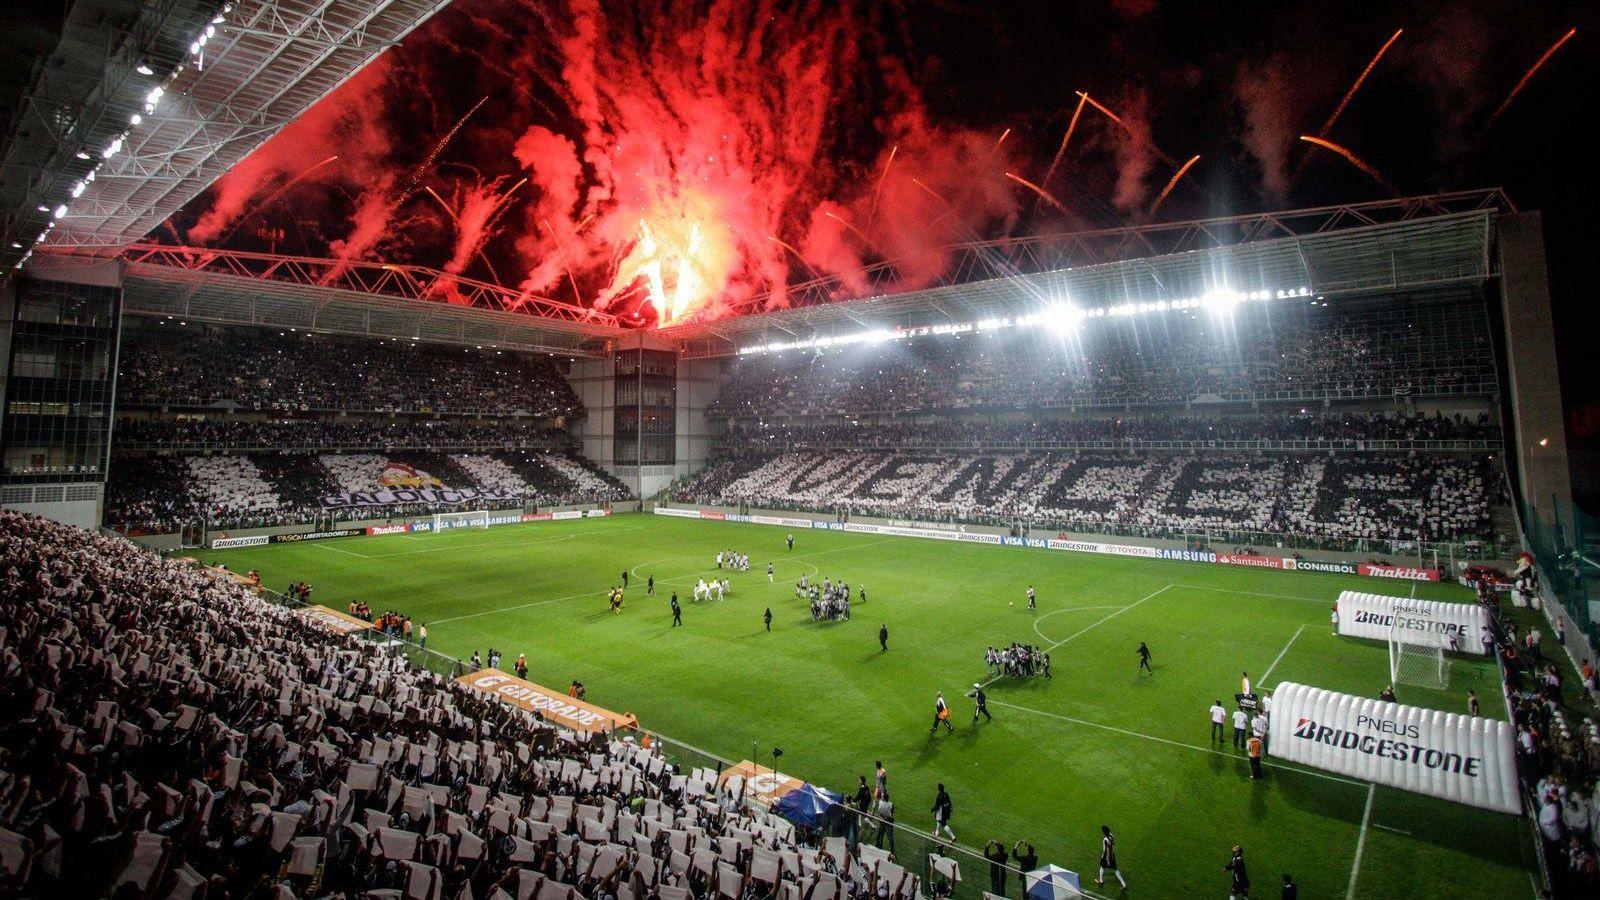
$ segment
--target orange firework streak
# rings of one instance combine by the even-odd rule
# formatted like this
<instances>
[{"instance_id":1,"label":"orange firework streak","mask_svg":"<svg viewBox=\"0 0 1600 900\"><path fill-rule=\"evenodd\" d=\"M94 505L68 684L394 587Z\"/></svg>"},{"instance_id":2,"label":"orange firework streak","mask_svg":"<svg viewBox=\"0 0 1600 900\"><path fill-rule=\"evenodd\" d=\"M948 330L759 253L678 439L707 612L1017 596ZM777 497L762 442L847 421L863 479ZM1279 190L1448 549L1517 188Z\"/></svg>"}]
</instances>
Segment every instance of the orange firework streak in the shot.
<instances>
[{"instance_id":1,"label":"orange firework streak","mask_svg":"<svg viewBox=\"0 0 1600 900\"><path fill-rule=\"evenodd\" d=\"M1153 217L1181 179L1200 159L1200 155L1197 154L1186 162L1171 178L1151 208L1150 216Z\"/></svg>"},{"instance_id":2,"label":"orange firework streak","mask_svg":"<svg viewBox=\"0 0 1600 900\"><path fill-rule=\"evenodd\" d=\"M1347 148L1333 142L1313 136L1301 135L1299 139L1335 153L1340 156L1372 178L1387 187L1388 183L1382 174L1373 166L1360 158Z\"/></svg>"},{"instance_id":3,"label":"orange firework streak","mask_svg":"<svg viewBox=\"0 0 1600 900\"><path fill-rule=\"evenodd\" d=\"M1317 136L1325 138L1354 96L1382 58L1403 33L1403 29L1398 29L1379 50L1343 97L1332 114L1319 130Z\"/></svg>"},{"instance_id":4,"label":"orange firework streak","mask_svg":"<svg viewBox=\"0 0 1600 900\"><path fill-rule=\"evenodd\" d=\"M867 235L843 218L829 211L824 211L823 215L838 222L862 240L867 245L876 249L875 245Z\"/></svg>"},{"instance_id":5,"label":"orange firework streak","mask_svg":"<svg viewBox=\"0 0 1600 900\"><path fill-rule=\"evenodd\" d=\"M1560 38L1550 47L1544 53L1517 83L1513 90L1494 112L1490 119L1492 125L1519 95L1533 77L1564 44L1576 35L1576 28L1572 28Z\"/></svg>"},{"instance_id":6,"label":"orange firework streak","mask_svg":"<svg viewBox=\"0 0 1600 900\"><path fill-rule=\"evenodd\" d=\"M1148 137L1140 135L1127 125L1123 119L1084 92L1077 92L1081 98L1138 139L1148 144L1158 158L1168 165L1177 165L1176 160L1156 145Z\"/></svg>"},{"instance_id":7,"label":"orange firework streak","mask_svg":"<svg viewBox=\"0 0 1600 900\"><path fill-rule=\"evenodd\" d=\"M1316 135L1320 140L1325 138L1367 78L1390 48L1403 33L1403 29L1398 29L1378 51L1345 94L1333 112L1320 128ZM1309 162L1309 155L1300 158L1292 177L1297 179Z\"/></svg>"},{"instance_id":8,"label":"orange firework streak","mask_svg":"<svg viewBox=\"0 0 1600 900\"><path fill-rule=\"evenodd\" d=\"M239 216L235 222L223 236L220 243L224 243L233 236L241 224L260 210L264 209L287 191L319 169L339 159L337 153L305 169L290 179L275 191L264 199Z\"/></svg>"},{"instance_id":9,"label":"orange firework streak","mask_svg":"<svg viewBox=\"0 0 1600 900\"><path fill-rule=\"evenodd\" d=\"M874 223L883 184L886 179L898 150L898 145L894 145L891 150L883 171L875 186L872 203L869 212L868 228Z\"/></svg>"},{"instance_id":10,"label":"orange firework streak","mask_svg":"<svg viewBox=\"0 0 1600 900\"><path fill-rule=\"evenodd\" d=\"M1069 216L1073 214L1056 198L1038 185L1010 172L1004 172L1005 177L1026 187L1048 202L1061 212Z\"/></svg>"},{"instance_id":11,"label":"orange firework streak","mask_svg":"<svg viewBox=\"0 0 1600 900\"><path fill-rule=\"evenodd\" d=\"M1004 142L1011 132L1012 128L1006 127L998 139L995 146L998 147Z\"/></svg>"},{"instance_id":12,"label":"orange firework streak","mask_svg":"<svg viewBox=\"0 0 1600 900\"><path fill-rule=\"evenodd\" d=\"M1047 186L1062 159L1075 130L1083 109L1087 101L1087 95L1080 93L1079 99L1061 143L1042 181L1042 186Z\"/></svg>"}]
</instances>

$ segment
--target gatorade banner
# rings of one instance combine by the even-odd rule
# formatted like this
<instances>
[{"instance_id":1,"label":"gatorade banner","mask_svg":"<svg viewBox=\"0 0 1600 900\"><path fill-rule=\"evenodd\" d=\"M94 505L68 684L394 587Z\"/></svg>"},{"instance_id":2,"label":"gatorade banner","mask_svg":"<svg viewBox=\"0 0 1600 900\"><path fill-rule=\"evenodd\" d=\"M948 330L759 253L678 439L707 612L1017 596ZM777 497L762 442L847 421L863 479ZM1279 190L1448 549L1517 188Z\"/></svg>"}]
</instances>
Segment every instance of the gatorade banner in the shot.
<instances>
[{"instance_id":1,"label":"gatorade banner","mask_svg":"<svg viewBox=\"0 0 1600 900\"><path fill-rule=\"evenodd\" d=\"M1452 603L1349 591L1344 591L1338 597L1339 635L1388 641L1392 632L1398 634L1402 643L1430 647L1444 647L1454 652L1485 654L1481 639L1482 629L1488 625L1488 612L1476 603Z\"/></svg>"},{"instance_id":2,"label":"gatorade banner","mask_svg":"<svg viewBox=\"0 0 1600 900\"><path fill-rule=\"evenodd\" d=\"M1293 683L1282 683L1272 694L1272 728L1267 751L1271 756L1396 788L1508 814L1520 814L1521 801L1515 769L1512 727L1505 721L1449 713L1349 695Z\"/></svg>"}]
</instances>

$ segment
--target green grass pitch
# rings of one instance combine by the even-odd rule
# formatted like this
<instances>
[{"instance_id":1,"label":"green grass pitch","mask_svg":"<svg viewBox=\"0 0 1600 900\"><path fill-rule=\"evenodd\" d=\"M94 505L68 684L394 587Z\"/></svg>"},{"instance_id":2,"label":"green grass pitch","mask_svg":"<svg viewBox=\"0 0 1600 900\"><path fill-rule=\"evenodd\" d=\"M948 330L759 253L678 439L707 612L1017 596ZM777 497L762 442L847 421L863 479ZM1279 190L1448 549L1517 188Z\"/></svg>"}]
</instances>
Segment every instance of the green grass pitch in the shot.
<instances>
[{"instance_id":1,"label":"green grass pitch","mask_svg":"<svg viewBox=\"0 0 1600 900\"><path fill-rule=\"evenodd\" d=\"M936 781L952 792L956 838L968 847L1027 838L1048 861L1094 877L1100 824L1111 825L1133 895L1223 895L1228 848L1243 843L1260 895L1275 896L1280 872L1294 873L1306 897L1510 897L1532 895L1532 841L1525 821L1286 765L1271 765L1264 781L1251 783L1243 756L1209 741L1208 706L1231 697L1247 669L1258 689L1292 681L1374 696L1388 679L1385 646L1331 636L1328 608L1341 589L1407 594L1409 583L810 530L795 531L795 549L786 551L784 528L623 514L611 518L202 552L236 571L257 568L272 589L301 578L315 585L314 600L341 610L352 598L403 611L430 628L430 648L464 658L494 646L510 661L526 652L532 681L559 688L582 679L592 703L637 715L643 727L734 760L783 747L782 771L846 792L881 758L901 822L927 830ZM994 721L973 725L966 689L987 678L982 651L1013 640L1054 646L1052 680L1000 681L989 688ZM1467 689L1477 689L1487 715L1504 717L1493 671L1485 664L1457 658L1448 692L1399 687L1402 702L1464 712ZM813 623L792 585L801 574L845 579L869 594L849 622ZM693 603L690 587L725 547L749 554L752 571L733 575L729 600ZM951 700L956 732L929 735L935 691ZM603 595L626 568L632 575L624 613L610 615ZM1422 584L1418 597L1468 601L1468 591L1455 585ZM1153 650L1154 675L1139 675L1135 650L1142 640ZM677 589L685 626L670 628L667 595ZM1026 610L1024 591L1031 582L1039 594L1038 610ZM878 651L878 625L890 631L889 652ZM644 581L653 573L658 596L645 598ZM768 605L775 615L770 635L761 622Z\"/></svg>"}]
</instances>

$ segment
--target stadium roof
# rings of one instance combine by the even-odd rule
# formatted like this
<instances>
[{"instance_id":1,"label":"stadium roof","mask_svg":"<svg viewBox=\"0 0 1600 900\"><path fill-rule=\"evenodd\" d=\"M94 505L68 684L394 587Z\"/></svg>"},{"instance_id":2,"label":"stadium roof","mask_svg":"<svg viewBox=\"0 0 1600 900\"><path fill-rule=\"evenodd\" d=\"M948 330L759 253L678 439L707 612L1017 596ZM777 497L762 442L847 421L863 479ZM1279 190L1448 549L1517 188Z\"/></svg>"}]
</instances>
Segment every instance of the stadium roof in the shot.
<instances>
[{"instance_id":1,"label":"stadium roof","mask_svg":"<svg viewBox=\"0 0 1600 900\"><path fill-rule=\"evenodd\" d=\"M1087 309L1193 298L1223 286L1243 292L1305 289L1322 296L1395 292L1481 282L1494 274L1491 247L1494 214L1512 208L1501 191L1490 190L1362 204L994 242L961 248L968 281L861 300L833 302L662 329L662 335L680 344L691 355L726 355L748 346L801 341L839 333L938 325L1031 314L1065 302ZM1073 265L1071 260L1099 257L1110 260Z\"/></svg>"},{"instance_id":2,"label":"stadium roof","mask_svg":"<svg viewBox=\"0 0 1600 900\"><path fill-rule=\"evenodd\" d=\"M1219 287L1241 292L1305 291L1320 296L1382 294L1479 283L1495 275L1492 251L1495 215L1512 207L1498 189L1016 240L956 248L968 260L958 275L971 280L921 290L671 327L655 333L693 356L731 355L743 348L883 329L931 327L1029 315L1066 302L1087 309L1198 298ZM127 267L125 310L128 314L269 327L593 356L605 354L627 331L609 314L418 266L346 261L138 243L122 253ZM1073 259L1108 260L1072 266ZM1066 266L1029 271L1058 261Z\"/></svg>"},{"instance_id":3,"label":"stadium roof","mask_svg":"<svg viewBox=\"0 0 1600 900\"><path fill-rule=\"evenodd\" d=\"M37 242L51 248L121 248L138 241L279 130L450 2L446 0L73 0L57 48L38 62L0 148L4 177L0 182L0 263L8 272Z\"/></svg>"},{"instance_id":4,"label":"stadium roof","mask_svg":"<svg viewBox=\"0 0 1600 900\"><path fill-rule=\"evenodd\" d=\"M604 355L611 340L623 333L611 317L595 316L578 307L540 308L537 315L464 305L464 297L492 294L502 301L514 292L427 269L371 263L347 265L338 274L305 265L305 261L262 254L199 254L167 248L145 247L129 255L124 276L124 314L221 324L279 328L361 337L414 339L420 341L583 356ZM188 265L174 263L182 256Z\"/></svg>"}]
</instances>

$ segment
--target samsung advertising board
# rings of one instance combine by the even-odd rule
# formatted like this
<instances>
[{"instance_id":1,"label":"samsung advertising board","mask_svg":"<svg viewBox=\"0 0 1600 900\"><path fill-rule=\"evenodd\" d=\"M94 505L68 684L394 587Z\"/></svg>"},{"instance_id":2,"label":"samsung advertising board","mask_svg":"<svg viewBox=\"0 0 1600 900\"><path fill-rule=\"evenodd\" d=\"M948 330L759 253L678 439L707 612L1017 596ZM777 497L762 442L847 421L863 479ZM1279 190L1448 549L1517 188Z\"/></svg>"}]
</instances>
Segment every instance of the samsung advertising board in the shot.
<instances>
[{"instance_id":1,"label":"samsung advertising board","mask_svg":"<svg viewBox=\"0 0 1600 900\"><path fill-rule=\"evenodd\" d=\"M1512 728L1506 721L1450 713L1335 692L1294 683L1282 683L1272 694L1272 729L1267 753L1274 757L1403 790L1509 814L1521 813L1521 800L1515 768Z\"/></svg>"}]
</instances>

